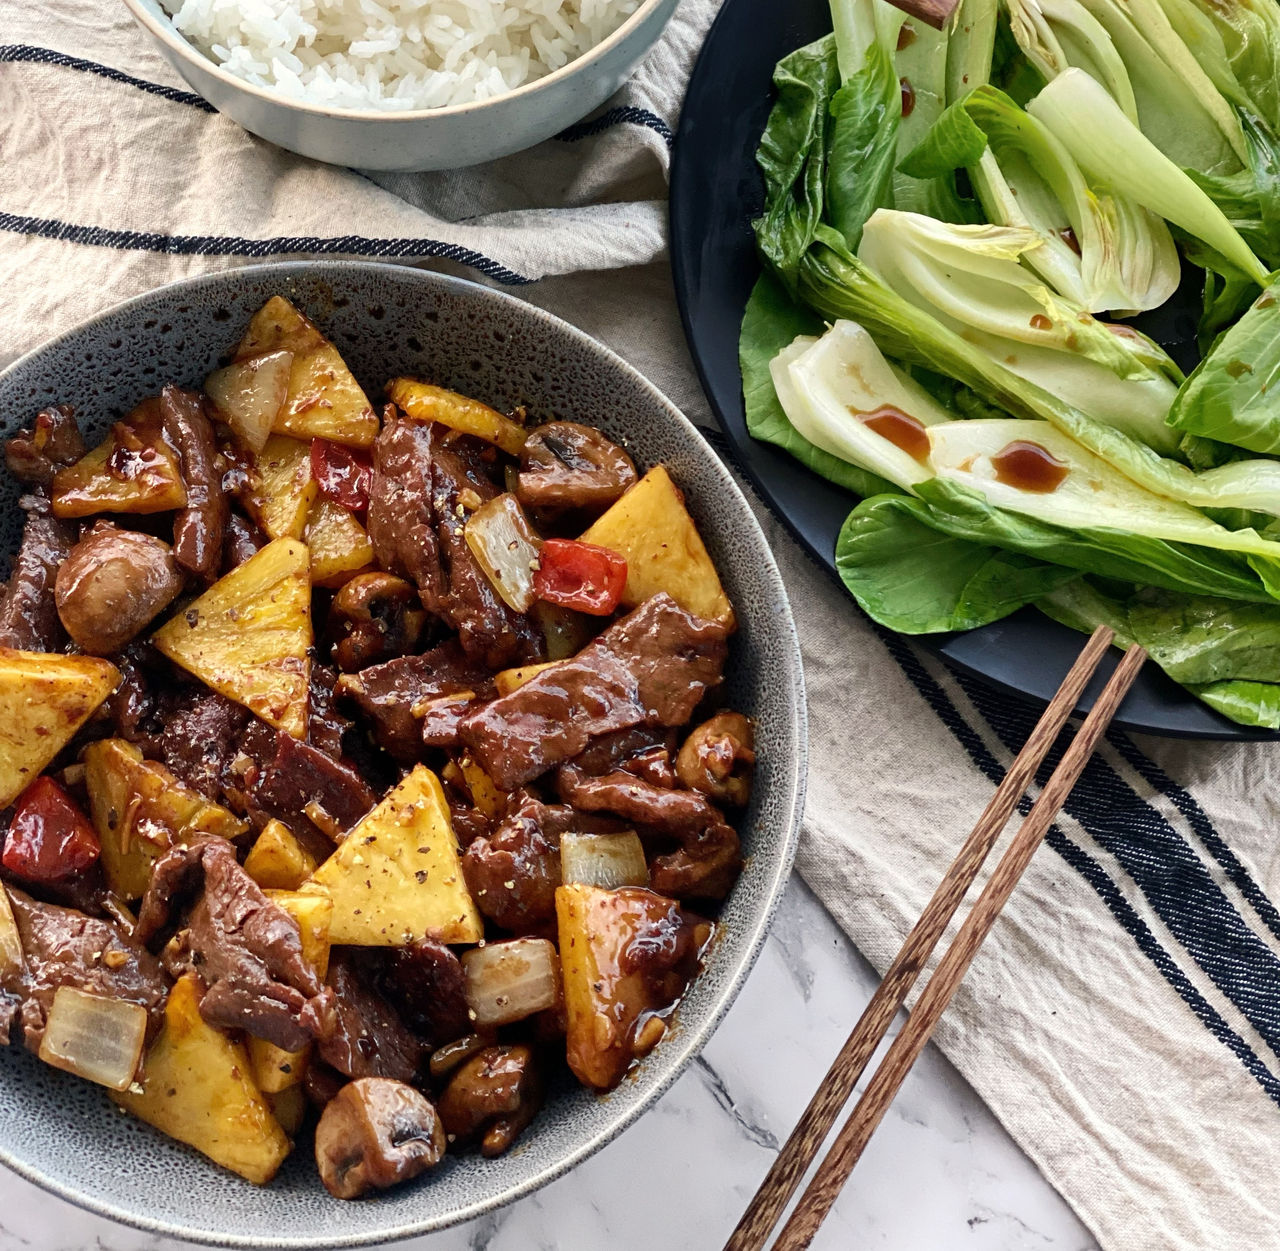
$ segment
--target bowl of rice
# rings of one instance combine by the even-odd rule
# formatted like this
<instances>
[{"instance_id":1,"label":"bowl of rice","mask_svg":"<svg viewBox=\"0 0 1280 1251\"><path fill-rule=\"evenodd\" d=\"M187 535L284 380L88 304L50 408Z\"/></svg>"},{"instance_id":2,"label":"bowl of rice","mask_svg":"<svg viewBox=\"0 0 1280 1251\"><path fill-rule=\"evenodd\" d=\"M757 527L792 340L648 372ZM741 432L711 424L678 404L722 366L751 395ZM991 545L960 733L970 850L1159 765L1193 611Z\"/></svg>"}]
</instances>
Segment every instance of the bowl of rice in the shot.
<instances>
[{"instance_id":1,"label":"bowl of rice","mask_svg":"<svg viewBox=\"0 0 1280 1251\"><path fill-rule=\"evenodd\" d=\"M679 0L124 0L136 20L156 40L167 59L198 94L249 131L280 146L318 160L365 169L407 171L455 168L484 162L528 148L582 119L615 92L658 38Z\"/></svg>"}]
</instances>

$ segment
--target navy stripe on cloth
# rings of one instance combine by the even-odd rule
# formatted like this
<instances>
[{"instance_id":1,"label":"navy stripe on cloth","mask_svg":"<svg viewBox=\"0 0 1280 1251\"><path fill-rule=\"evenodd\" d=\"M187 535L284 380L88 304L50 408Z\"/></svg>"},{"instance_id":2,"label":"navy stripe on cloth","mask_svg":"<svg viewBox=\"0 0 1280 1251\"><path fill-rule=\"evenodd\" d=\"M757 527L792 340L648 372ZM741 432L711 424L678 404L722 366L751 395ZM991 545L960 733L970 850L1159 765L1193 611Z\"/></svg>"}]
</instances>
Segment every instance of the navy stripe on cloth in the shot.
<instances>
[{"instance_id":1,"label":"navy stripe on cloth","mask_svg":"<svg viewBox=\"0 0 1280 1251\"><path fill-rule=\"evenodd\" d=\"M1280 1051L1280 959L1253 930L1215 881L1191 844L1125 782L1111 764L1095 754L1063 808L1080 823L1100 847L1109 852L1131 878L1173 936L1275 1052ZM957 678L969 699L1011 752L1024 742L1035 720L1036 712L1017 705L963 674ZM1060 753L1054 752L1046 762L1041 777L1046 777Z\"/></svg>"},{"instance_id":2,"label":"navy stripe on cloth","mask_svg":"<svg viewBox=\"0 0 1280 1251\"><path fill-rule=\"evenodd\" d=\"M176 102L183 103L210 113L218 112L214 106L195 93L148 81L105 65L38 46L26 45L0 45L0 63L24 63L46 64L73 69L137 88L142 91Z\"/></svg>"},{"instance_id":3,"label":"navy stripe on cloth","mask_svg":"<svg viewBox=\"0 0 1280 1251\"><path fill-rule=\"evenodd\" d=\"M260 258L283 255L344 255L399 259L444 259L464 264L506 285L522 285L533 281L473 249L437 240L400 237L381 239L352 235L336 237L298 237L280 236L261 239L214 235L176 235L94 227L0 212L0 230L82 245L182 255L216 255Z\"/></svg>"},{"instance_id":4,"label":"navy stripe on cloth","mask_svg":"<svg viewBox=\"0 0 1280 1251\"><path fill-rule=\"evenodd\" d=\"M106 65L39 46L20 45L0 45L0 62L46 64L87 73L129 86L166 99L191 106L211 114L219 110L196 93L145 80ZM666 121L652 111L636 106L614 106L596 118L577 123L558 133L554 138L566 142L574 142L597 135L618 125L638 125L654 130L669 147L674 139L673 131Z\"/></svg>"},{"instance_id":5,"label":"navy stripe on cloth","mask_svg":"<svg viewBox=\"0 0 1280 1251\"><path fill-rule=\"evenodd\" d=\"M1280 1105L1280 1082L1248 1043L1195 987L1138 913L1130 905L1102 865L1069 838L1055 824L1046 837L1046 843L1087 882L1138 947L1215 1038L1237 1056L1248 1071L1272 1100ZM877 626L876 631L895 661L986 777L996 785L1005 773L976 731L972 728L902 638ZM967 679L959 678L972 699L971 686L985 698L984 702L998 706L1002 697ZM1013 715L1026 721L1018 729L1024 742L1036 714L1020 708ZM1031 807L1025 796L1018 807L1024 813ZM1081 822L1093 837L1098 837L1085 821ZM1087 785L1084 778L1075 790L1079 792ZM1154 817L1159 815L1143 804ZM978 708L992 722L984 709ZM1052 769L1052 759L1045 768Z\"/></svg>"}]
</instances>

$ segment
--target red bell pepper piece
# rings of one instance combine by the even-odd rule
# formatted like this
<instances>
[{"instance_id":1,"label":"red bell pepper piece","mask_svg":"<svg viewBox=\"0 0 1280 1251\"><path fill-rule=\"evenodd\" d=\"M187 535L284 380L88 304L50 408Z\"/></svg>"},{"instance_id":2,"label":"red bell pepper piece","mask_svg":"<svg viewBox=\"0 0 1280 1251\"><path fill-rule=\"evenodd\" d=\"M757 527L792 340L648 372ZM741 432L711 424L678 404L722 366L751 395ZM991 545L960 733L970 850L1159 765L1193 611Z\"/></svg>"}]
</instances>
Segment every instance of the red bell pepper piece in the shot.
<instances>
[{"instance_id":1,"label":"red bell pepper piece","mask_svg":"<svg viewBox=\"0 0 1280 1251\"><path fill-rule=\"evenodd\" d=\"M18 797L0 861L12 875L29 882L48 883L64 881L91 868L100 856L100 841L89 820L60 784L48 776L40 776Z\"/></svg>"},{"instance_id":2,"label":"red bell pepper piece","mask_svg":"<svg viewBox=\"0 0 1280 1251\"><path fill-rule=\"evenodd\" d=\"M534 576L533 585L535 595L544 601L592 615L607 616L617 608L627 582L627 562L622 556L606 548L573 540L549 539L543 543L539 559L541 564Z\"/></svg>"},{"instance_id":3,"label":"red bell pepper piece","mask_svg":"<svg viewBox=\"0 0 1280 1251\"><path fill-rule=\"evenodd\" d=\"M366 454L322 438L312 440L310 457L312 477L317 483L322 494L340 506L354 512L367 510L372 480L372 465Z\"/></svg>"}]
</instances>

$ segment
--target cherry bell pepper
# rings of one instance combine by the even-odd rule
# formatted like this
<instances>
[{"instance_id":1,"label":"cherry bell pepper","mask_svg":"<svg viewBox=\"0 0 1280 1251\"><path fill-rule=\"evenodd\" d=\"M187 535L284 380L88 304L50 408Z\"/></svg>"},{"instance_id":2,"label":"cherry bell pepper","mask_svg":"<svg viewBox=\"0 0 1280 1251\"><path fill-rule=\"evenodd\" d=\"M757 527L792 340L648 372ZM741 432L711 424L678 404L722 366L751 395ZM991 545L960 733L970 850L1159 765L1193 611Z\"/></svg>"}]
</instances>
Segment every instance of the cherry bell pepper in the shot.
<instances>
[{"instance_id":1,"label":"cherry bell pepper","mask_svg":"<svg viewBox=\"0 0 1280 1251\"><path fill-rule=\"evenodd\" d=\"M627 583L627 562L622 556L606 548L573 540L549 539L544 542L539 556L540 564L534 576L533 586L536 597L550 603L592 615L605 616L615 612Z\"/></svg>"},{"instance_id":2,"label":"cherry bell pepper","mask_svg":"<svg viewBox=\"0 0 1280 1251\"><path fill-rule=\"evenodd\" d=\"M321 494L340 506L354 512L367 510L372 480L372 465L366 454L322 438L312 440L310 458L312 478L317 482Z\"/></svg>"},{"instance_id":3,"label":"cherry bell pepper","mask_svg":"<svg viewBox=\"0 0 1280 1251\"><path fill-rule=\"evenodd\" d=\"M18 797L0 860L5 869L20 879L34 883L55 883L87 871L97 861L101 849L97 834L86 816L58 782L42 775Z\"/></svg>"}]
</instances>

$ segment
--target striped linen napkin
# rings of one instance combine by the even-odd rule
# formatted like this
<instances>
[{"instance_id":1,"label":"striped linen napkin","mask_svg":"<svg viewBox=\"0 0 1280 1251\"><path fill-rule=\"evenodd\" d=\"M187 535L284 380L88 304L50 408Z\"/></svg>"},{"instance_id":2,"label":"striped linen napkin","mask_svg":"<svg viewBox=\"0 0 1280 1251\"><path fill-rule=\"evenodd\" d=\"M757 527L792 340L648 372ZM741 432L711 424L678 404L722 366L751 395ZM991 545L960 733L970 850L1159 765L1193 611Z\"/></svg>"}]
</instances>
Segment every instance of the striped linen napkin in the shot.
<instances>
[{"instance_id":1,"label":"striped linen napkin","mask_svg":"<svg viewBox=\"0 0 1280 1251\"><path fill-rule=\"evenodd\" d=\"M1280 1246L1280 1178L1272 1147L1280 1131L1280 871L1280 752L1274 744L1218 745L1109 736L978 959L936 1037L943 1049L1110 1251L1209 1251ZM594 118L525 155L457 174L369 176L306 162L251 138L186 91L120 5L64 0L49 8L0 0L0 290L0 364L115 301L167 281L273 256L357 255L445 268L509 287L608 341L703 423L710 421L679 336L664 259L666 165L684 83L717 0L684 0L666 36L624 91ZM870 624L762 511L788 582L805 652L813 731L809 803L799 868L858 946L881 969L888 963L1035 717Z\"/></svg>"}]
</instances>

